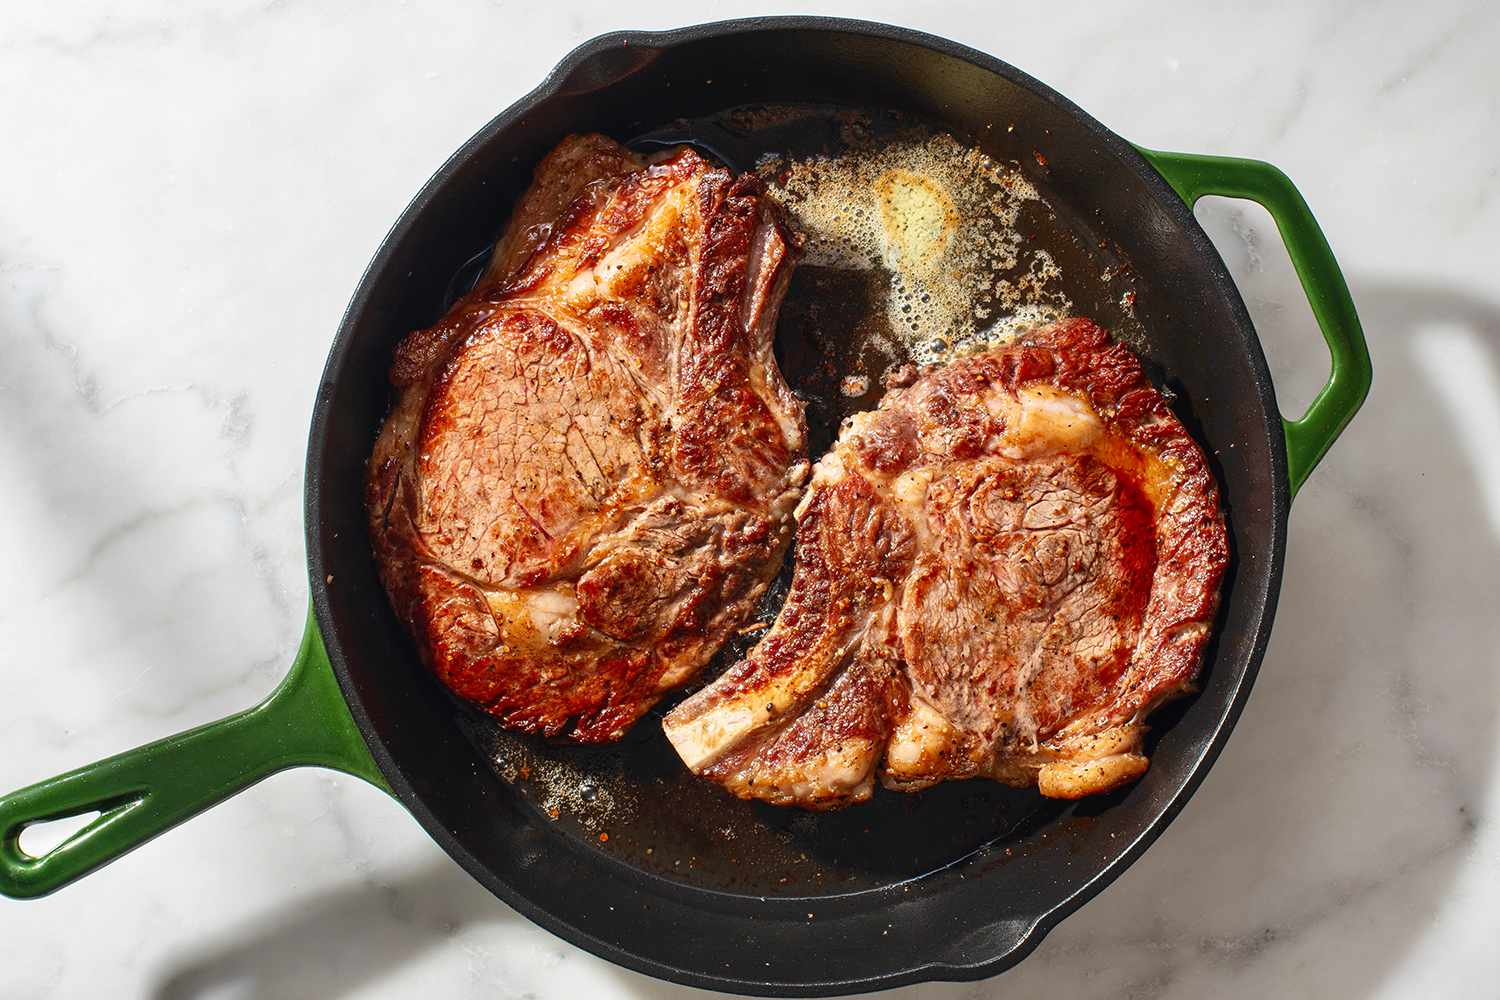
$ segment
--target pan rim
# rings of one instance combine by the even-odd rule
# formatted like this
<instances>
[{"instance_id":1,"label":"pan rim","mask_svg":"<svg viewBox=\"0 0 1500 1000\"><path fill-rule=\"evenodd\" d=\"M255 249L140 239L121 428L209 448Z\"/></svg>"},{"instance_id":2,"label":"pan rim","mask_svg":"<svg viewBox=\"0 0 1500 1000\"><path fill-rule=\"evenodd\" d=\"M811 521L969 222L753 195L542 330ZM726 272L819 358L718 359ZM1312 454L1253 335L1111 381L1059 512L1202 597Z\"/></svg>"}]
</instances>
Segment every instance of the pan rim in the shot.
<instances>
[{"instance_id":1,"label":"pan rim","mask_svg":"<svg viewBox=\"0 0 1500 1000\"><path fill-rule=\"evenodd\" d=\"M563 57L541 83L484 125L440 166L397 217L362 274L330 348L313 410L305 472L305 530L314 610L340 689L374 759L399 800L445 852L502 901L557 936L611 962L651 976L691 986L756 995L828 995L885 989L928 980L970 981L996 975L1027 957L1052 928L1103 890L1137 860L1184 808L1217 759L1245 706L1268 643L1281 584L1290 501L1285 444L1269 369L1244 302L1219 254L1188 207L1136 148L1055 90L1021 70L986 53L939 36L878 22L813 16L766 16L712 22L661 31L618 31L588 39ZM807 979L797 983L748 980L679 967L637 954L557 916L508 884L474 855L429 807L388 748L359 697L339 639L324 582L326 575L320 489L334 385L352 348L355 328L368 305L377 278L400 242L463 163L544 100L558 93L573 73L603 53L629 47L667 48L723 36L786 31L866 36L917 46L967 62L1028 90L1077 120L1123 168L1133 171L1186 238L1246 335L1250 363L1267 421L1271 482L1270 539L1267 583L1258 628L1244 668L1217 723L1183 779L1137 837L1070 894L1036 917L1015 941L984 961L962 964L936 959L900 971L835 980Z\"/></svg>"}]
</instances>

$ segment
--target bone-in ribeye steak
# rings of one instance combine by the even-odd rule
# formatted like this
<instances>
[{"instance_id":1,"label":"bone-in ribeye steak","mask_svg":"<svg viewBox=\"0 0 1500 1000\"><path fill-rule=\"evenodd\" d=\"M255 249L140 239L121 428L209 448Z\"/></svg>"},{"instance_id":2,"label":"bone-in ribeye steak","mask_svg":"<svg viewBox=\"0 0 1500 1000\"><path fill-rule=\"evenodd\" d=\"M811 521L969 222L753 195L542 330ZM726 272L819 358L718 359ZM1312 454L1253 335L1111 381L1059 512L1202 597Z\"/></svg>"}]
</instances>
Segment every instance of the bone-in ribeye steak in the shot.
<instances>
[{"instance_id":1,"label":"bone-in ribeye steak","mask_svg":"<svg viewBox=\"0 0 1500 1000\"><path fill-rule=\"evenodd\" d=\"M689 768L743 797L818 809L867 799L877 778L895 790L916 790L950 778L989 777L1065 799L1110 790L1144 773L1143 719L1157 705L1193 684L1210 630L1229 550L1216 487L1203 455L1129 351L1088 320L1074 319L1031 332L1012 344L898 381L877 409L851 418L831 452L817 463L809 491L798 509L796 569L788 599L771 631L744 660L665 716L665 732Z\"/></svg>"},{"instance_id":2,"label":"bone-in ribeye steak","mask_svg":"<svg viewBox=\"0 0 1500 1000\"><path fill-rule=\"evenodd\" d=\"M667 691L693 676L743 621L781 562L807 470L803 408L783 381L772 354L775 317L793 265L791 242L752 177L737 178L686 149L645 161L600 135L568 138L541 163L479 285L434 326L401 342L390 374L398 395L368 464L367 505L376 558L393 606L412 631L422 658L444 683L512 728L592 742L616 739Z\"/></svg>"}]
</instances>

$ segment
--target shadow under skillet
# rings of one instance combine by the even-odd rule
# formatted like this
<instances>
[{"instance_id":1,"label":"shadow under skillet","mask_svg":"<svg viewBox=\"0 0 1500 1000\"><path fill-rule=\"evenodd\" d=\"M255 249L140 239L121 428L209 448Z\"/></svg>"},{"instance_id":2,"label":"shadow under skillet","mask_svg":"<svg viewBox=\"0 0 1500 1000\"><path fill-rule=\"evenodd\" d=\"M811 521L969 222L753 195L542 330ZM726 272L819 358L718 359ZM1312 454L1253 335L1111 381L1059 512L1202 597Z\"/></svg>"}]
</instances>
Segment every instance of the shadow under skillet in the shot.
<instances>
[{"instance_id":1,"label":"shadow under skillet","mask_svg":"<svg viewBox=\"0 0 1500 1000\"><path fill-rule=\"evenodd\" d=\"M228 995L252 1000L309 996L327 1000L349 995L475 924L520 927L521 917L500 904L468 874L434 849L432 858L393 877L376 877L287 900L281 907L236 929L233 933L193 948L162 976L150 993L151 1000L187 1000Z\"/></svg>"}]
</instances>

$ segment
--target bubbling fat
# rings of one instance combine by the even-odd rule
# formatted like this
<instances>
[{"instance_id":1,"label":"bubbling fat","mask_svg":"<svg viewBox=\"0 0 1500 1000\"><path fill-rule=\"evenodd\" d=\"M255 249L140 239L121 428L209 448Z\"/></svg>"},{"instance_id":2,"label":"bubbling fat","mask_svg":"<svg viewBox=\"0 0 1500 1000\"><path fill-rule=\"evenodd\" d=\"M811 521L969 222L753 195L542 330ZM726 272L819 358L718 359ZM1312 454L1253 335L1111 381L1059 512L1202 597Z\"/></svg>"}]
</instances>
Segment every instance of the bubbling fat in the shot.
<instances>
[{"instance_id":1,"label":"bubbling fat","mask_svg":"<svg viewBox=\"0 0 1500 1000\"><path fill-rule=\"evenodd\" d=\"M899 343L884 346L916 363L937 363L1003 342L1025 329L1070 315L1072 304L1056 286L1061 273L1050 255L1028 244L1016 226L1024 205L1042 200L1034 186L1019 172L944 133L825 155L797 159L775 156L764 159L757 169L806 241L805 260L809 264L856 271L882 271L891 276L885 306L890 333Z\"/></svg>"}]
</instances>

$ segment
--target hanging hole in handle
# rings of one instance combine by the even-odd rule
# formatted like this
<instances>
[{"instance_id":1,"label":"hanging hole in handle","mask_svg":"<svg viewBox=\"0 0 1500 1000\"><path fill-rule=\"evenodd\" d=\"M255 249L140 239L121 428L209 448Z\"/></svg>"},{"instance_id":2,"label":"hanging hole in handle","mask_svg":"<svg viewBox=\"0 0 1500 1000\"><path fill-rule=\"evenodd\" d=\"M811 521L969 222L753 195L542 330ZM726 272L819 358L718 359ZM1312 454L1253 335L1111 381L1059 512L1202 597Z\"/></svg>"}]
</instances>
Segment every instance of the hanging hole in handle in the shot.
<instances>
[{"instance_id":1,"label":"hanging hole in handle","mask_svg":"<svg viewBox=\"0 0 1500 1000\"><path fill-rule=\"evenodd\" d=\"M1306 295L1271 214L1258 203L1248 200L1205 194L1194 206L1194 215L1221 255L1245 302L1270 367L1278 404L1283 414L1295 417L1305 412L1329 378L1330 359Z\"/></svg>"},{"instance_id":2,"label":"hanging hole in handle","mask_svg":"<svg viewBox=\"0 0 1500 1000\"><path fill-rule=\"evenodd\" d=\"M20 850L28 858L37 860L42 859L89 827L103 815L102 809L30 823L22 827L16 842Z\"/></svg>"},{"instance_id":3,"label":"hanging hole in handle","mask_svg":"<svg viewBox=\"0 0 1500 1000\"><path fill-rule=\"evenodd\" d=\"M146 801L150 794L142 789L108 799L78 804L70 811L58 811L11 826L0 834L16 851L31 861L40 861L92 831L121 817Z\"/></svg>"}]
</instances>

